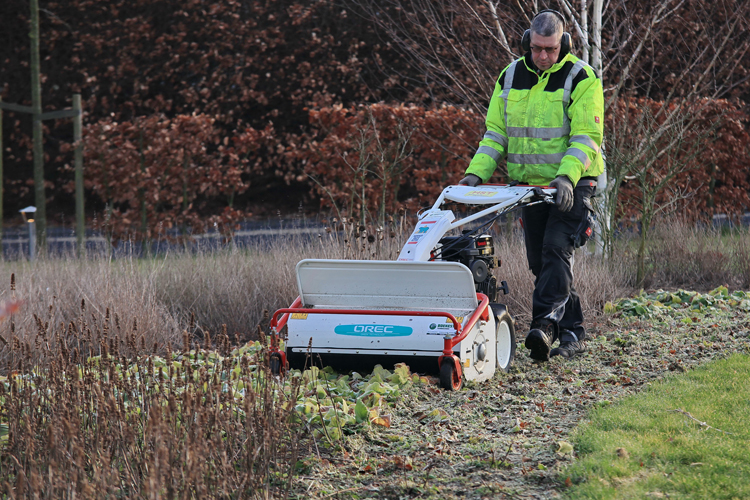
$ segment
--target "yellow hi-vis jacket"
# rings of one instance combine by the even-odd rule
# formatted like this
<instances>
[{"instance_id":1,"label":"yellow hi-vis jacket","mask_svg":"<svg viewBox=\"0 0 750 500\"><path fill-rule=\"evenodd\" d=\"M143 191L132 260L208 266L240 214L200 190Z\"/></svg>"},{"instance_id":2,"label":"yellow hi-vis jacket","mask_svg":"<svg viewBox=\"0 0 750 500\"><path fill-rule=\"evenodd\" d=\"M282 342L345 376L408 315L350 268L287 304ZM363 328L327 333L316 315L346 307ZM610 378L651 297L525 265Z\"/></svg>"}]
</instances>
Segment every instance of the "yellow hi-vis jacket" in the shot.
<instances>
[{"instance_id":1,"label":"yellow hi-vis jacket","mask_svg":"<svg viewBox=\"0 0 750 500\"><path fill-rule=\"evenodd\" d=\"M575 186L581 177L595 177L603 173L603 160L601 154L604 109L602 84L592 68L570 53L540 75L535 72L530 53L506 66L498 78L489 106L486 119L487 131L465 174L478 175L484 183L489 180L501 159L506 156L509 177L522 183L536 185L546 185L557 176L566 175Z\"/></svg>"}]
</instances>

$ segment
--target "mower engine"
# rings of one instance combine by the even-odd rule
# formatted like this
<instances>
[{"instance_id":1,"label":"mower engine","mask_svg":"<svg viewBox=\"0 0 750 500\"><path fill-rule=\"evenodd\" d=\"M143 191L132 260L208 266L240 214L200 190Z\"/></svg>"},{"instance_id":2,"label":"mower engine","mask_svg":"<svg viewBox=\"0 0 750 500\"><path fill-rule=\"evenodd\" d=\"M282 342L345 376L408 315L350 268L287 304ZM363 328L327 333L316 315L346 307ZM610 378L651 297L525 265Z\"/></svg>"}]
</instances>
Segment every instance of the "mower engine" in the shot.
<instances>
[{"instance_id":1,"label":"mower engine","mask_svg":"<svg viewBox=\"0 0 750 500\"><path fill-rule=\"evenodd\" d=\"M508 294L508 286L506 282L502 281L499 288L495 277L490 270L494 268L499 268L501 264L500 260L494 255L494 249L493 238L487 234L476 235L470 230L464 230L462 236L449 236L441 238L430 256L430 260L458 262L469 268L474 280L476 291L487 295L491 302L497 302L499 289Z\"/></svg>"}]
</instances>

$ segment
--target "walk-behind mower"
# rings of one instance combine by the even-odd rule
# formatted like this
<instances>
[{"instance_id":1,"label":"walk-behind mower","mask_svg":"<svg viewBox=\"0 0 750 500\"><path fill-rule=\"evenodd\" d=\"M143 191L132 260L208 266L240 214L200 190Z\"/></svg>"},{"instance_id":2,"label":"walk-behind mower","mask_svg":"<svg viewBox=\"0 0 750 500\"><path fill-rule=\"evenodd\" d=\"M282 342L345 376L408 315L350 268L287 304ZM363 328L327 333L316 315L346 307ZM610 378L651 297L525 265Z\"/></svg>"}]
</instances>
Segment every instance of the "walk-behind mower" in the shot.
<instances>
[{"instance_id":1,"label":"walk-behind mower","mask_svg":"<svg viewBox=\"0 0 750 500\"><path fill-rule=\"evenodd\" d=\"M277 310L271 317L271 370L281 374L289 366L302 367L310 355L326 364L359 368L379 363L385 365L404 362L413 369L428 360L433 372L438 369L441 386L450 390L459 390L464 380L486 381L499 369L507 371L514 357L516 345L514 323L505 306L498 302L499 291L509 293L506 281L498 282L491 270L500 267L500 261L494 254L493 238L486 233L496 219L519 207L540 203L552 203L555 189L530 186L486 185L475 187L456 185L445 188L431 209L419 214L417 225L395 261L333 260L305 259L296 265L299 296L289 307ZM441 208L448 202L467 205L490 205L456 221L453 211ZM285 350L280 350L279 333L287 325ZM446 235L472 222L478 226L455 235Z\"/></svg>"}]
</instances>

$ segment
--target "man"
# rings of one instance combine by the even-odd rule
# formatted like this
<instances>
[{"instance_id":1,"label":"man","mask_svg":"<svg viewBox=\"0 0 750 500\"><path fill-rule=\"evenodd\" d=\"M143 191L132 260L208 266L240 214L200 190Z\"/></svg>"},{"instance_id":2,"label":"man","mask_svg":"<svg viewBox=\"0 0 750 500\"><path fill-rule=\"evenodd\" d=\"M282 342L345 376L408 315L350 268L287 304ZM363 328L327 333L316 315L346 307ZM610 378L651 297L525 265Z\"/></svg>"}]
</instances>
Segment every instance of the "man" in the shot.
<instances>
[{"instance_id":1,"label":"man","mask_svg":"<svg viewBox=\"0 0 750 500\"><path fill-rule=\"evenodd\" d=\"M555 204L540 204L523 208L522 217L528 264L535 277L531 329L524 342L534 360L547 361L550 356L560 355L569 358L585 351L582 305L572 283L573 250L584 243L591 234L590 199L594 194L597 176L603 172L603 162L600 149L603 135L603 96L601 82L591 67L570 53L570 35L564 32L564 17L556 11L543 10L533 19L521 42L526 54L505 68L497 80L486 118L487 131L460 184L473 186L489 180L501 159L506 158L509 178L524 184L556 187ZM557 339L560 346L551 349Z\"/></svg>"}]
</instances>

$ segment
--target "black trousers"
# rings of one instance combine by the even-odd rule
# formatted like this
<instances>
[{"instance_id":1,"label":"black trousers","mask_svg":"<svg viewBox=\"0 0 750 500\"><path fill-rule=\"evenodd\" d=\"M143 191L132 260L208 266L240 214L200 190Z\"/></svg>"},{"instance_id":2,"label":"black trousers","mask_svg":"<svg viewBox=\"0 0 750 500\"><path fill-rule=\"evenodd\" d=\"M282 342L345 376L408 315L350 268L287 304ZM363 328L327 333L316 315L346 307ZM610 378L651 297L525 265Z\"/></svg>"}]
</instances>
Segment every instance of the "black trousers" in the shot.
<instances>
[{"instance_id":1,"label":"black trousers","mask_svg":"<svg viewBox=\"0 0 750 500\"><path fill-rule=\"evenodd\" d=\"M560 341L579 341L585 339L584 319L579 297L573 285L573 274L572 270L574 246L573 237L580 227L581 221L589 215L590 199L594 194L596 185L595 179L583 178L575 188L573 208L568 212L561 212L556 205L545 203L522 208L522 219L526 250L529 267L535 277L535 287L533 295L531 328L536 328L548 322L558 325Z\"/></svg>"}]
</instances>

